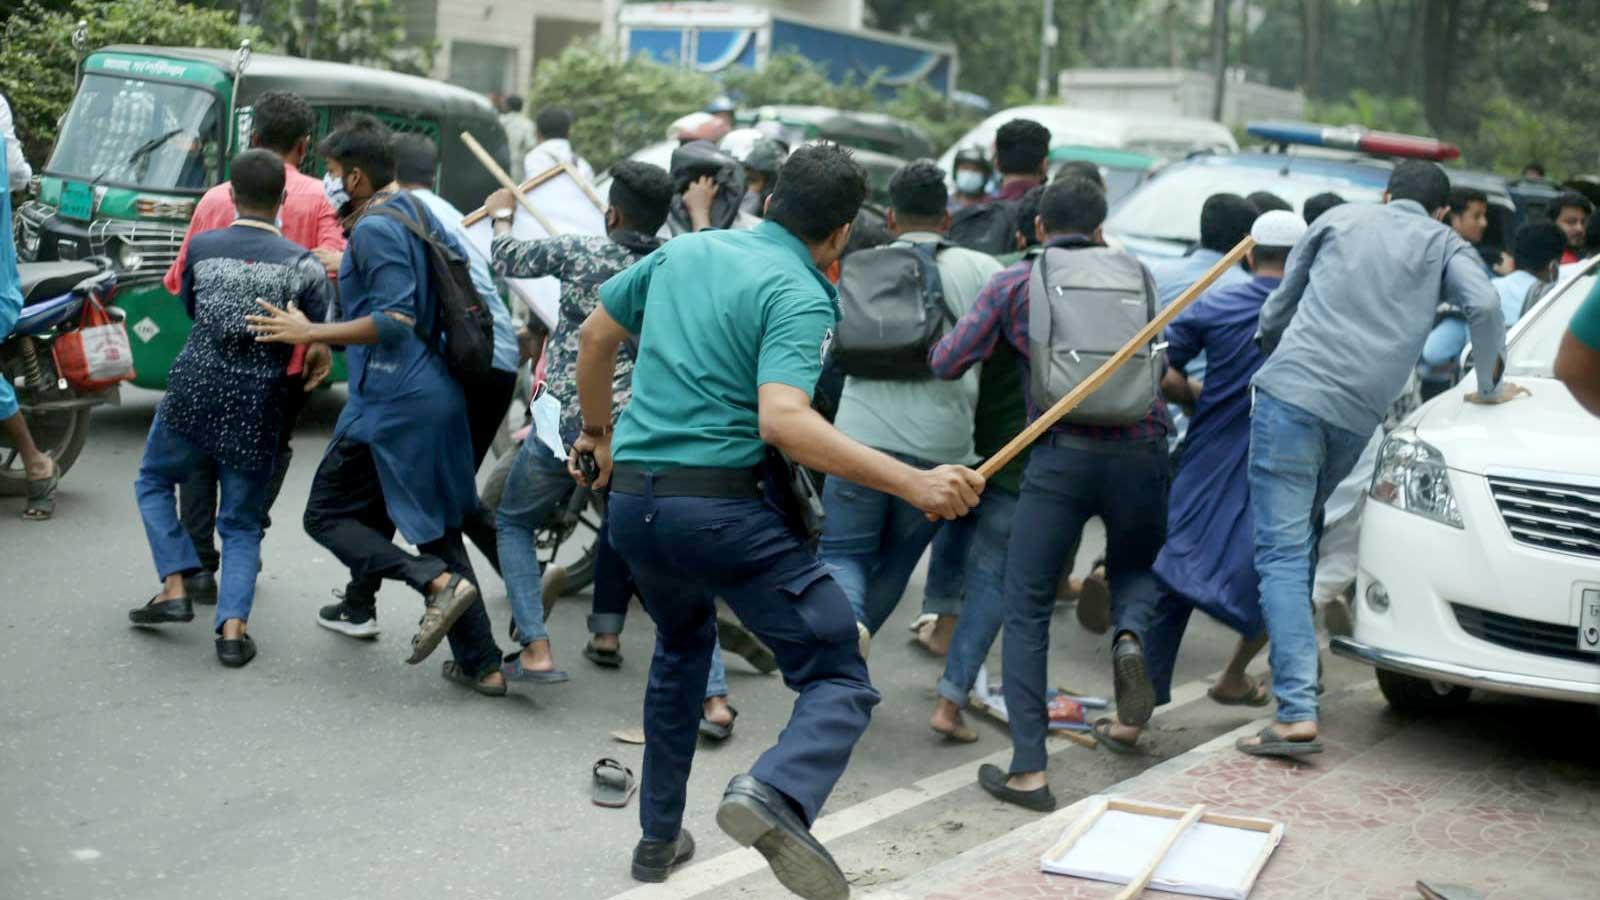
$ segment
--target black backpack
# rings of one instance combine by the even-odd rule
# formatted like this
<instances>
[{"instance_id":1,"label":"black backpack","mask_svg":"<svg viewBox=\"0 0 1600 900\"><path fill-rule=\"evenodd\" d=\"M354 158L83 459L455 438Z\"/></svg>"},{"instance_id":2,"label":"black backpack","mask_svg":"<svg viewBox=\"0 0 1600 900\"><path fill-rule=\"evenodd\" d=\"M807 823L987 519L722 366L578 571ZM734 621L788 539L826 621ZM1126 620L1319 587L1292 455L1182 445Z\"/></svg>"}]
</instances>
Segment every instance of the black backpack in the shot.
<instances>
[{"instance_id":1,"label":"black backpack","mask_svg":"<svg viewBox=\"0 0 1600 900\"><path fill-rule=\"evenodd\" d=\"M485 305L472 280L468 260L456 252L451 245L419 224L425 215L411 196L402 195L414 216L408 216L388 202L376 208L376 212L400 222L423 242L431 281L436 291L438 303L437 318L443 337L443 346L436 348L444 358L452 375L458 382L467 383L486 377L492 369L494 339L492 313Z\"/></svg>"},{"instance_id":2,"label":"black backpack","mask_svg":"<svg viewBox=\"0 0 1600 900\"><path fill-rule=\"evenodd\" d=\"M991 202L962 208L953 215L947 237L955 245L993 255L1012 253L1018 249L1016 236L1019 229L1019 208L1017 202L998 200Z\"/></svg>"},{"instance_id":3,"label":"black backpack","mask_svg":"<svg viewBox=\"0 0 1600 900\"><path fill-rule=\"evenodd\" d=\"M845 375L880 380L925 380L931 377L927 362L928 354L954 320L945 299L936 262L936 251L948 245L941 241L915 244L900 242L851 254L842 263L839 287L840 318L832 344L832 358Z\"/></svg>"}]
</instances>

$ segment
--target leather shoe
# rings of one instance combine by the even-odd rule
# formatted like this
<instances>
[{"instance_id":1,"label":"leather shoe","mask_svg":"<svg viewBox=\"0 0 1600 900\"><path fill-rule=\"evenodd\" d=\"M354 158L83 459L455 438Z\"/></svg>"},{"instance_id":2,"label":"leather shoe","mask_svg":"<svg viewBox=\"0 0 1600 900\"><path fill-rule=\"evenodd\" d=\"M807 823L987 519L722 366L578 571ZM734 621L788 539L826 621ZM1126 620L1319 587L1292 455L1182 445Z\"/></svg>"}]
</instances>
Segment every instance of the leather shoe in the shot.
<instances>
[{"instance_id":1,"label":"leather shoe","mask_svg":"<svg viewBox=\"0 0 1600 900\"><path fill-rule=\"evenodd\" d=\"M755 848L764 856L777 879L791 892L807 900L846 900L850 894L848 881L826 848L816 840L782 794L747 774L740 774L730 781L717 813L718 826L742 846Z\"/></svg>"},{"instance_id":2,"label":"leather shoe","mask_svg":"<svg viewBox=\"0 0 1600 900\"><path fill-rule=\"evenodd\" d=\"M238 639L231 639L217 638L215 642L218 659L225 666L233 668L239 668L244 666L254 659L257 653L255 644L248 634L244 634Z\"/></svg>"},{"instance_id":3,"label":"leather shoe","mask_svg":"<svg viewBox=\"0 0 1600 900\"><path fill-rule=\"evenodd\" d=\"M1152 683L1149 677L1144 653L1139 642L1130 635L1123 635L1115 641L1112 657L1117 718L1121 724L1129 726L1143 726L1151 719L1155 705L1155 697Z\"/></svg>"},{"instance_id":4,"label":"leather shoe","mask_svg":"<svg viewBox=\"0 0 1600 900\"><path fill-rule=\"evenodd\" d=\"M218 596L218 584L214 573L203 570L184 578L185 593L190 598L192 603L200 605L216 605Z\"/></svg>"},{"instance_id":5,"label":"leather shoe","mask_svg":"<svg viewBox=\"0 0 1600 900\"><path fill-rule=\"evenodd\" d=\"M136 625L154 625L190 622L194 617L191 599L186 597L164 601L153 598L151 602L128 611L129 621Z\"/></svg>"},{"instance_id":6,"label":"leather shoe","mask_svg":"<svg viewBox=\"0 0 1600 900\"><path fill-rule=\"evenodd\" d=\"M688 829L681 829L676 840L668 841L642 838L635 848L632 865L632 878L644 882L665 882L673 868L688 861L694 855L695 843Z\"/></svg>"}]
</instances>

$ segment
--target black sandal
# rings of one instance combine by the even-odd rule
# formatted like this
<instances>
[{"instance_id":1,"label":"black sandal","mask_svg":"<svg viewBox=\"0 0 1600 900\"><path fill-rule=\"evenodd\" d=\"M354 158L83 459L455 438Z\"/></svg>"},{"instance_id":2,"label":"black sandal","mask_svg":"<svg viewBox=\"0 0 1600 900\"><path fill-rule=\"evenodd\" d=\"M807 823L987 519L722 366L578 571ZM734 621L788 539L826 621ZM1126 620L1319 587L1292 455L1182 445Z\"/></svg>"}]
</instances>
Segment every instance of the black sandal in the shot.
<instances>
[{"instance_id":1,"label":"black sandal","mask_svg":"<svg viewBox=\"0 0 1600 900\"><path fill-rule=\"evenodd\" d=\"M1136 743L1130 742L1114 737L1110 731L1113 721L1108 717L1097 719L1091 728L1091 732L1097 743L1111 751L1123 755L1143 755L1144 751Z\"/></svg>"},{"instance_id":2,"label":"black sandal","mask_svg":"<svg viewBox=\"0 0 1600 900\"><path fill-rule=\"evenodd\" d=\"M481 695L492 697L505 697L509 690L506 684L502 683L498 685L486 684L480 679L469 676L456 660L445 660L442 666L442 677L446 680L469 688Z\"/></svg>"},{"instance_id":3,"label":"black sandal","mask_svg":"<svg viewBox=\"0 0 1600 900\"><path fill-rule=\"evenodd\" d=\"M1318 740L1293 740L1280 734L1269 724L1256 736L1259 742L1254 744L1245 743L1249 738L1241 738L1236 743L1236 749L1248 755L1290 758L1320 753L1324 749Z\"/></svg>"},{"instance_id":4,"label":"black sandal","mask_svg":"<svg viewBox=\"0 0 1600 900\"><path fill-rule=\"evenodd\" d=\"M722 742L730 738L739 714L737 709L729 704L728 709L731 717L729 722L725 725L717 724L702 716L698 728L698 732L700 736L716 742Z\"/></svg>"},{"instance_id":5,"label":"black sandal","mask_svg":"<svg viewBox=\"0 0 1600 900\"><path fill-rule=\"evenodd\" d=\"M606 668L620 668L624 659L618 650L603 649L595 648L591 639L582 650L582 655L596 665Z\"/></svg>"},{"instance_id":6,"label":"black sandal","mask_svg":"<svg viewBox=\"0 0 1600 900\"><path fill-rule=\"evenodd\" d=\"M52 518L55 510L55 499L59 481L59 471L52 462L52 474L43 479L31 479L26 482L26 506L21 516L24 521L46 521Z\"/></svg>"}]
</instances>

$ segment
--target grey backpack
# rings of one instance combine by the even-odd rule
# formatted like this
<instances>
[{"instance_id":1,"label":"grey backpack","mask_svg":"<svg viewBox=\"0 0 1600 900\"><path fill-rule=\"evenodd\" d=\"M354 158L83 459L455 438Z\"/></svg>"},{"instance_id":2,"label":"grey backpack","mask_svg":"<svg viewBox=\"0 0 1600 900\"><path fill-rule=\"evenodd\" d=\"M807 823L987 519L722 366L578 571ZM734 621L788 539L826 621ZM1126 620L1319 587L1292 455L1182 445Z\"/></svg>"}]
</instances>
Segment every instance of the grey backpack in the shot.
<instances>
[{"instance_id":1,"label":"grey backpack","mask_svg":"<svg viewBox=\"0 0 1600 900\"><path fill-rule=\"evenodd\" d=\"M832 345L833 358L841 371L850 376L881 380L927 380L932 377L927 362L929 353L955 320L945 300L935 254L948 245L941 242L913 243L897 242L882 247L855 252L842 262L839 289L840 317Z\"/></svg>"},{"instance_id":2,"label":"grey backpack","mask_svg":"<svg viewBox=\"0 0 1600 900\"><path fill-rule=\"evenodd\" d=\"M1136 258L1116 249L1097 246L1077 249L1049 248L1036 258L1029 284L1030 393L1041 410L1049 407L1092 374L1156 316L1154 281ZM1146 418L1156 401L1166 357L1152 345L1146 345L1062 420L1074 424L1107 426L1128 425Z\"/></svg>"}]
</instances>

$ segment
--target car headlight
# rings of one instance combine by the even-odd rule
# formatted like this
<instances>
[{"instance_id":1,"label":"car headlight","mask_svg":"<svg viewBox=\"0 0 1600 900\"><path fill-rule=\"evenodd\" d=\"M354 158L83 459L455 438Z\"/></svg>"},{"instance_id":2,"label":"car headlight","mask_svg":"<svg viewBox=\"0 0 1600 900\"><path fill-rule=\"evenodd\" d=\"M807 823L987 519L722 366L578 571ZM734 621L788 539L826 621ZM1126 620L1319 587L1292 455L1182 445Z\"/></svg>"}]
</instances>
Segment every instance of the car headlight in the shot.
<instances>
[{"instance_id":1,"label":"car headlight","mask_svg":"<svg viewBox=\"0 0 1600 900\"><path fill-rule=\"evenodd\" d=\"M123 271L130 272L137 271L144 262L142 254L134 245L122 241L118 249L116 258L118 265Z\"/></svg>"},{"instance_id":2,"label":"car headlight","mask_svg":"<svg viewBox=\"0 0 1600 900\"><path fill-rule=\"evenodd\" d=\"M1464 523L1451 489L1445 459L1439 450L1418 438L1414 429L1402 427L1390 434L1384 441L1379 452L1376 469L1369 493L1372 499L1457 528L1464 528Z\"/></svg>"}]
</instances>

